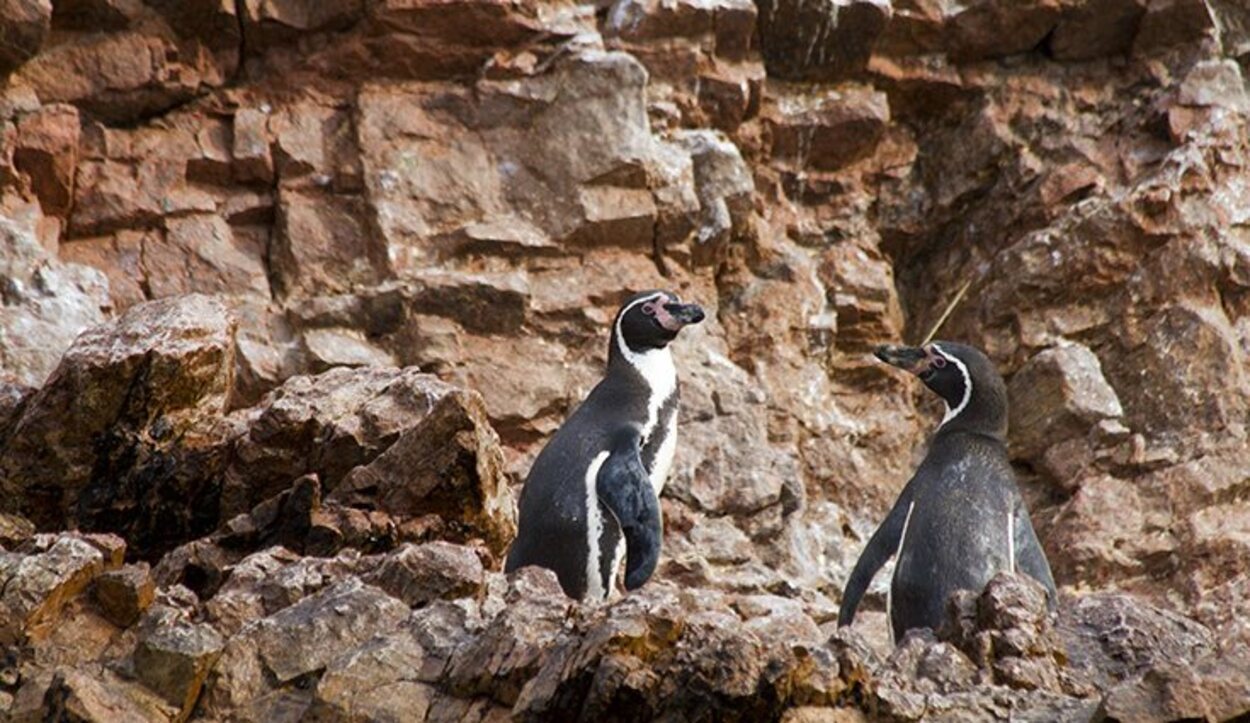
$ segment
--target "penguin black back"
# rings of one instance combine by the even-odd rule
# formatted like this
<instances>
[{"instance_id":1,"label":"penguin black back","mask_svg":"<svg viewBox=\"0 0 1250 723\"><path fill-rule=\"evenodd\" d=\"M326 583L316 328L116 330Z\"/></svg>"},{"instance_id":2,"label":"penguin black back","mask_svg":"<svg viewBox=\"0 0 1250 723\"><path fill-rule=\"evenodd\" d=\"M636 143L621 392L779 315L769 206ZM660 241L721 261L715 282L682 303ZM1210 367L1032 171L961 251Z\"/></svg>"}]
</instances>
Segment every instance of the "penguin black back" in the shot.
<instances>
[{"instance_id":1,"label":"penguin black back","mask_svg":"<svg viewBox=\"0 0 1250 723\"><path fill-rule=\"evenodd\" d=\"M662 529L658 496L672 460L676 432L677 376L668 346L684 326L702 321L704 312L695 304L682 304L674 293L655 290L632 295L622 306L613 321L605 376L550 440L534 462L521 493L518 535L507 555L506 572L527 565L539 565L555 571L566 593L575 598L602 598L609 593L622 559L626 554L626 588L633 589L649 578L657 563Z\"/></svg>"},{"instance_id":2,"label":"penguin black back","mask_svg":"<svg viewBox=\"0 0 1250 723\"><path fill-rule=\"evenodd\" d=\"M897 641L908 628L940 626L948 596L959 588L980 591L999 570L1019 570L1034 577L1047 588L1050 605L1055 605L1056 593L1048 563L1034 532L1007 455L1006 444L1008 410L1005 384L991 363L977 348L942 340L923 347L879 346L875 353L879 359L916 375L946 403L946 414L932 440L927 455L865 547L846 585L838 625L850 624L870 580L891 555L897 558L888 600L892 631Z\"/></svg>"}]
</instances>

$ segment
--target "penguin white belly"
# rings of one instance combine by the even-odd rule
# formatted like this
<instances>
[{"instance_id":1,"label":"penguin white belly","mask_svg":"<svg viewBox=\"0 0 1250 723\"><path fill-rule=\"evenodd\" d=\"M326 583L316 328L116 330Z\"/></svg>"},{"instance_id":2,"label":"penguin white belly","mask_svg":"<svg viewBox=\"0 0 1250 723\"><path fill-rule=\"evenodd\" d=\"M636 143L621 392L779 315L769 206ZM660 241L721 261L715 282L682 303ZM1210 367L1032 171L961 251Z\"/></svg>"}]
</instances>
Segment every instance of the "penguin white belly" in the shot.
<instances>
[{"instance_id":1,"label":"penguin white belly","mask_svg":"<svg viewBox=\"0 0 1250 723\"><path fill-rule=\"evenodd\" d=\"M661 444L656 453L649 479L658 499L663 490L674 459L677 442L677 415L675 412L669 420Z\"/></svg>"}]
</instances>

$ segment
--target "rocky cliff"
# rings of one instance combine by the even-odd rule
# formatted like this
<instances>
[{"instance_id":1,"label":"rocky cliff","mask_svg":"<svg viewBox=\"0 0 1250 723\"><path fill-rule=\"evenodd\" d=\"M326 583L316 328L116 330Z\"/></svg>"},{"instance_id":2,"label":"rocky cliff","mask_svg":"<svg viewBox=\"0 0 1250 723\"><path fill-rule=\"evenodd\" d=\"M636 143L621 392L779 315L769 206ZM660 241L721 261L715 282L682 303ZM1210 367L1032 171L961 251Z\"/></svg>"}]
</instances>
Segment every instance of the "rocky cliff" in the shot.
<instances>
[{"instance_id":1,"label":"rocky cliff","mask_svg":"<svg viewBox=\"0 0 1250 723\"><path fill-rule=\"evenodd\" d=\"M560 0L0 0L0 716L15 720L730 720L1225 718L1250 711L1250 454L1245 443L1250 394L1250 95L1250 12L1237 0L619 0L578 5ZM937 418L936 402L865 354L876 341L919 340L966 286L941 335L985 348L1010 382L1012 453L1065 602L1050 621L1028 582L1008 577L953 605L945 630L886 649L881 578L854 630L832 630L843 581L867 536L903 484ZM546 574L496 572L515 527L515 488L542 443L597 378L606 357L606 324L627 289L670 287L711 312L675 346L683 387L680 451L664 499L666 542L658 576L642 591L599 608L570 604Z\"/></svg>"}]
</instances>

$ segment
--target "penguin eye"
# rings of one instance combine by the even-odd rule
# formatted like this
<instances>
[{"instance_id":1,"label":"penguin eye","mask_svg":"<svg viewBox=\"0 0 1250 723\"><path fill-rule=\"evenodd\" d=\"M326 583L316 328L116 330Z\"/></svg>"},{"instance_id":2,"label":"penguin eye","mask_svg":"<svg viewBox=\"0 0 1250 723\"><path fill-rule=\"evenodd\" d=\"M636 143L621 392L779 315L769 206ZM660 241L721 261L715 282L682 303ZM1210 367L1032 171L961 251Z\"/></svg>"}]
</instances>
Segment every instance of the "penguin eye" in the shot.
<instances>
[{"instance_id":1,"label":"penguin eye","mask_svg":"<svg viewBox=\"0 0 1250 723\"><path fill-rule=\"evenodd\" d=\"M940 369L944 368L947 364L947 360L944 358L939 356L933 358L930 365L934 368Z\"/></svg>"},{"instance_id":2,"label":"penguin eye","mask_svg":"<svg viewBox=\"0 0 1250 723\"><path fill-rule=\"evenodd\" d=\"M654 302L647 302L641 306L641 309L644 314L648 316L655 316L657 312Z\"/></svg>"}]
</instances>

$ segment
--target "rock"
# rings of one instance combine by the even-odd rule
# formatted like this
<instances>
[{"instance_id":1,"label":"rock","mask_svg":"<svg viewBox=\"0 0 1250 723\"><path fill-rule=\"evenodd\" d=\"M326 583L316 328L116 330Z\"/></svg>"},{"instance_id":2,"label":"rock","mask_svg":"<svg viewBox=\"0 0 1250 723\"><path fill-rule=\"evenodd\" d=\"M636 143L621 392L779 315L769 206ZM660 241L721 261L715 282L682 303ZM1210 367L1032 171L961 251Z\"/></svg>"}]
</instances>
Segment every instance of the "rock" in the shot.
<instances>
[{"instance_id":1,"label":"rock","mask_svg":"<svg viewBox=\"0 0 1250 723\"><path fill-rule=\"evenodd\" d=\"M360 20L364 13L364 0L350 0L344 3L311 6L283 0L246 0L241 6L244 37L251 53L260 53L272 46L295 40L302 36L322 32L330 32L344 30Z\"/></svg>"},{"instance_id":2,"label":"rock","mask_svg":"<svg viewBox=\"0 0 1250 723\"><path fill-rule=\"evenodd\" d=\"M33 220L16 215L0 219L0 277L5 289L5 303L0 309L0 370L13 380L32 387L43 384L75 337L86 328L102 322L107 318L109 303L107 283L103 275L96 270L74 264L61 264L51 257L37 239Z\"/></svg>"},{"instance_id":3,"label":"rock","mask_svg":"<svg viewBox=\"0 0 1250 723\"><path fill-rule=\"evenodd\" d=\"M405 431L392 446L370 463L353 469L331 493L330 499L355 507L380 510L396 517L413 520L431 516L439 520L432 529L446 539L463 542L479 535L497 555L501 554L515 532L515 510L503 470L503 458L498 439L488 421L482 400L474 393L454 389L437 400L419 425Z\"/></svg>"},{"instance_id":4,"label":"rock","mask_svg":"<svg viewBox=\"0 0 1250 723\"><path fill-rule=\"evenodd\" d=\"M143 244L143 264L149 293L159 298L189 293L247 295L267 302L271 293L266 264L266 239L251 239L239 232L218 215L194 214L166 220L164 238Z\"/></svg>"},{"instance_id":5,"label":"rock","mask_svg":"<svg viewBox=\"0 0 1250 723\"><path fill-rule=\"evenodd\" d=\"M1038 46L1055 27L1060 17L1061 5L1059 0L1029 0L1023 3L1016 3L1003 0L978 0L955 14L947 21L945 31L952 34L951 56L957 59L970 60L1006 56L1029 51Z\"/></svg>"},{"instance_id":6,"label":"rock","mask_svg":"<svg viewBox=\"0 0 1250 723\"><path fill-rule=\"evenodd\" d=\"M1126 424L1155 438L1165 438L1219 428L1237 418L1246 403L1241 391L1247 387L1247 380L1240 370L1243 355L1235 340L1226 317L1219 309L1178 305L1161 311L1143 324L1144 334L1140 344L1107 367L1114 370L1109 380L1123 399L1131 399L1124 407ZM1205 363L1180 374L1163 350L1181 343Z\"/></svg>"},{"instance_id":7,"label":"rock","mask_svg":"<svg viewBox=\"0 0 1250 723\"><path fill-rule=\"evenodd\" d=\"M3 613L0 629L0 643L11 645L46 636L50 627L57 625L60 612L73 598L86 589L105 568L106 558L98 548L82 537L67 533L60 535L39 535L21 552L0 552L0 609Z\"/></svg>"},{"instance_id":8,"label":"rock","mask_svg":"<svg viewBox=\"0 0 1250 723\"><path fill-rule=\"evenodd\" d=\"M1131 48L1140 22L1146 11L1146 0L1085 0L1066 7L1059 22L1050 38L1048 46L1050 52L1056 59L1077 61L1127 53Z\"/></svg>"},{"instance_id":9,"label":"rock","mask_svg":"<svg viewBox=\"0 0 1250 723\"><path fill-rule=\"evenodd\" d=\"M828 5L817 5L787 0L765 0L759 4L759 37L766 68L771 76L786 80L835 80L853 75L866 67L874 42L882 33L891 17L891 4L883 0L840 0Z\"/></svg>"},{"instance_id":10,"label":"rock","mask_svg":"<svg viewBox=\"0 0 1250 723\"><path fill-rule=\"evenodd\" d=\"M753 209L750 200L755 187L749 169L737 147L722 135L704 131L691 131L678 133L674 142L690 155L700 211L694 237L701 248L695 259L716 258L710 250L724 246L735 238L739 238L748 231Z\"/></svg>"},{"instance_id":11,"label":"rock","mask_svg":"<svg viewBox=\"0 0 1250 723\"><path fill-rule=\"evenodd\" d=\"M174 713L171 707L141 687L105 669L99 669L94 675L74 670L58 671L48 687L40 713L53 720L69 720L97 723L120 720L158 723L170 720Z\"/></svg>"},{"instance_id":12,"label":"rock","mask_svg":"<svg viewBox=\"0 0 1250 723\"><path fill-rule=\"evenodd\" d=\"M251 625L242 633L230 639L209 678L201 705L205 714L214 715L243 706L274 690L274 686L285 686L308 674L319 670L335 659L375 636L389 633L407 617L408 606L355 578L349 578Z\"/></svg>"},{"instance_id":13,"label":"rock","mask_svg":"<svg viewBox=\"0 0 1250 723\"><path fill-rule=\"evenodd\" d=\"M5 41L0 51L0 78L6 76L38 53L50 31L52 12L51 3L47 0L5 0L0 6L0 37L4 37Z\"/></svg>"},{"instance_id":14,"label":"rock","mask_svg":"<svg viewBox=\"0 0 1250 723\"><path fill-rule=\"evenodd\" d=\"M385 251L373 238L372 232L363 222L365 207L361 199L345 196L314 194L283 190L279 195L276 243L271 253L282 295L304 295L312 292L347 291L357 285L379 282L388 275Z\"/></svg>"},{"instance_id":15,"label":"rock","mask_svg":"<svg viewBox=\"0 0 1250 723\"><path fill-rule=\"evenodd\" d=\"M45 215L67 217L74 195L74 173L76 168L80 131L79 113L74 106L53 104L42 108L38 111L21 119L17 126L18 140L13 153L13 162L16 169L27 177Z\"/></svg>"},{"instance_id":16,"label":"rock","mask_svg":"<svg viewBox=\"0 0 1250 723\"><path fill-rule=\"evenodd\" d=\"M422 545L404 545L386 557L376 571L364 577L364 581L377 587L412 607L422 607L438 599L452 599L477 595L484 583L484 571L480 560L472 550L442 542L434 542Z\"/></svg>"},{"instance_id":17,"label":"rock","mask_svg":"<svg viewBox=\"0 0 1250 723\"><path fill-rule=\"evenodd\" d=\"M140 639L134 654L134 669L139 681L179 709L177 720L186 720L192 712L209 671L213 667L225 644L225 640L209 624L190 624L165 625Z\"/></svg>"},{"instance_id":18,"label":"rock","mask_svg":"<svg viewBox=\"0 0 1250 723\"><path fill-rule=\"evenodd\" d=\"M337 367L358 367L362 366L385 367L392 367L396 365L395 358L385 351L371 344L364 335L353 329L315 329L304 332L302 339L313 371L320 372Z\"/></svg>"},{"instance_id":19,"label":"rock","mask_svg":"<svg viewBox=\"0 0 1250 723\"><path fill-rule=\"evenodd\" d=\"M819 170L838 170L855 161L871 155L881 138L890 119L886 94L852 87L795 107L782 109L785 115L777 120L773 133L773 155L800 172L808 168Z\"/></svg>"},{"instance_id":20,"label":"rock","mask_svg":"<svg viewBox=\"0 0 1250 723\"><path fill-rule=\"evenodd\" d=\"M132 122L152 114L166 111L193 98L209 87L220 86L224 81L224 74L211 55L195 53L193 49L181 47L176 36L166 27L150 26L143 29L131 29L114 33L85 34L52 46L23 66L16 76L37 92L41 101L69 103L114 123Z\"/></svg>"},{"instance_id":21,"label":"rock","mask_svg":"<svg viewBox=\"0 0 1250 723\"><path fill-rule=\"evenodd\" d=\"M50 527L78 524L84 528L124 532L135 549L149 550L209 529L215 524L214 484L210 482L221 461L220 431L214 427L223 415L232 380L234 356L234 322L221 302L204 296L189 296L143 304L132 308L114 324L95 327L79 336L45 386L32 398L10 436L0 458L0 488L38 525ZM77 424L64 426L65 415L72 415Z\"/></svg>"},{"instance_id":22,"label":"rock","mask_svg":"<svg viewBox=\"0 0 1250 723\"><path fill-rule=\"evenodd\" d=\"M107 618L119 627L126 628L134 624L153 601L155 596L155 585L150 573L150 566L146 563L138 563L118 569L105 572L96 579L94 591L95 600Z\"/></svg>"},{"instance_id":23,"label":"rock","mask_svg":"<svg viewBox=\"0 0 1250 723\"><path fill-rule=\"evenodd\" d=\"M1148 0L1145 15L1142 19L1133 46L1133 55L1148 55L1180 45L1199 42L1212 36L1216 30L1216 22L1209 4L1204 0Z\"/></svg>"},{"instance_id":24,"label":"rock","mask_svg":"<svg viewBox=\"0 0 1250 723\"><path fill-rule=\"evenodd\" d=\"M1011 413L1010 428L1013 454L1023 458L1036 458L1050 446L1089 433L1092 427L1102 420L1119 418L1123 413L1117 394L1103 376L1100 361L1088 348L1081 345L1067 345L1040 352L1012 376L1008 389Z\"/></svg>"},{"instance_id":25,"label":"rock","mask_svg":"<svg viewBox=\"0 0 1250 723\"><path fill-rule=\"evenodd\" d=\"M1250 656L1243 640L1236 646L1231 645L1223 652L1195 661L1192 665L1176 661L1162 661L1140 676L1113 689L1105 696L1098 712L1108 720L1163 721L1190 718L1213 720L1231 720L1250 712L1250 686L1247 675L1250 670Z\"/></svg>"},{"instance_id":26,"label":"rock","mask_svg":"<svg viewBox=\"0 0 1250 723\"><path fill-rule=\"evenodd\" d=\"M474 0L447 5L426 0L384 0L369 7L369 18L374 37L368 51L390 75L426 80L463 77L479 70L497 48L517 48L541 39L544 28L550 28L558 40L566 40L572 32L557 21L546 25L538 20L543 5L536 2L499 2L495 0Z\"/></svg>"},{"instance_id":27,"label":"rock","mask_svg":"<svg viewBox=\"0 0 1250 723\"><path fill-rule=\"evenodd\" d=\"M274 176L274 163L271 152L271 142L268 127L269 114L257 108L242 108L234 115L232 156L234 176L240 181L245 182L272 183Z\"/></svg>"},{"instance_id":28,"label":"rock","mask_svg":"<svg viewBox=\"0 0 1250 723\"><path fill-rule=\"evenodd\" d=\"M0 513L0 547L12 550L21 545L35 535L36 529L33 523L21 516L7 513Z\"/></svg>"},{"instance_id":29,"label":"rock","mask_svg":"<svg viewBox=\"0 0 1250 723\"><path fill-rule=\"evenodd\" d=\"M1123 594L1100 593L1080 597L1070 606L1063 606L1056 628L1066 647L1074 675L1103 690L1136 676L1156 665L1168 663L1187 664L1214 651L1215 641L1210 631L1196 622Z\"/></svg>"},{"instance_id":30,"label":"rock","mask_svg":"<svg viewBox=\"0 0 1250 723\"><path fill-rule=\"evenodd\" d=\"M53 25L58 29L65 29L79 31L109 31L113 32L124 29L139 16L139 4L125 0L68 0L64 2L58 2L53 9Z\"/></svg>"},{"instance_id":31,"label":"rock","mask_svg":"<svg viewBox=\"0 0 1250 723\"><path fill-rule=\"evenodd\" d=\"M347 655L340 656L328 666L317 687L316 695L308 714L310 720L334 720L358 716L373 720L427 720L435 706L450 707L450 701L441 700L437 688L422 679L428 678L429 654L413 635L401 633L371 641ZM415 670L417 680L412 679Z\"/></svg>"},{"instance_id":32,"label":"rock","mask_svg":"<svg viewBox=\"0 0 1250 723\"><path fill-rule=\"evenodd\" d=\"M371 461L395 443L402 433L422 423L443 397L453 393L456 388L416 369L364 368L331 370L316 376L297 376L288 381L247 414L247 431L235 444L234 458L224 480L222 513L228 515L242 513L267 498L286 490L293 480L310 473L316 473L324 489L333 490L350 470Z\"/></svg>"}]
</instances>

